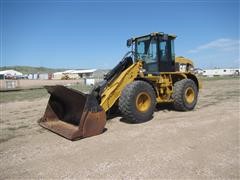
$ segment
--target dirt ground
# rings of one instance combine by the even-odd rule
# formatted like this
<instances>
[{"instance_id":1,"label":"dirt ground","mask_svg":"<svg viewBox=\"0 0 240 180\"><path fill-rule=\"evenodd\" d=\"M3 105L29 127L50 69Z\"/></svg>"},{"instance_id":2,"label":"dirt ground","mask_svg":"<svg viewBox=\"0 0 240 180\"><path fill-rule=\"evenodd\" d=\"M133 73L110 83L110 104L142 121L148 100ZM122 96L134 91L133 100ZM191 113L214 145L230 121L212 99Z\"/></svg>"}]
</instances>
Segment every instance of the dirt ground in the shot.
<instances>
[{"instance_id":1,"label":"dirt ground","mask_svg":"<svg viewBox=\"0 0 240 180\"><path fill-rule=\"evenodd\" d=\"M43 115L47 101L47 97L30 101L23 101L4 103L0 104L1 111L0 128L1 132L0 157L0 179L41 179L65 178L70 179L157 179L165 178L178 179L211 179L215 178L228 179L239 179L240 161L239 137L240 103L240 83L239 79L211 80L203 81L203 88L200 92L198 105L194 111L188 112L177 112L171 109L163 107L158 108L154 114L154 118L150 121L142 124L130 124L123 122L121 117L116 117L109 120L106 126L108 130L101 135L73 142L65 139L38 126L37 120Z\"/></svg>"}]
</instances>

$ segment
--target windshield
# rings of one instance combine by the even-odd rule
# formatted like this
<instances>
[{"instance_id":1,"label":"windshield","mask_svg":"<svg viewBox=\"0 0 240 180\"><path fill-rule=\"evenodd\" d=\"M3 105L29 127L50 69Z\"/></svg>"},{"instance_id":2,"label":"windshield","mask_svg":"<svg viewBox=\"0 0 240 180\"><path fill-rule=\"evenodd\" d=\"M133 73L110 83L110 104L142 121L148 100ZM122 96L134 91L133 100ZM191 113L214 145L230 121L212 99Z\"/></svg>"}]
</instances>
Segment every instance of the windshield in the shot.
<instances>
[{"instance_id":1,"label":"windshield","mask_svg":"<svg viewBox=\"0 0 240 180\"><path fill-rule=\"evenodd\" d=\"M150 38L149 36L147 37L140 38L135 41L135 59L138 59L145 60L147 56L150 42Z\"/></svg>"},{"instance_id":2,"label":"windshield","mask_svg":"<svg viewBox=\"0 0 240 180\"><path fill-rule=\"evenodd\" d=\"M135 60L140 60L144 61L144 69L145 69L150 72L158 72L158 65L157 48L157 42L156 37L151 37L150 36L146 37L140 38L135 41Z\"/></svg>"}]
</instances>

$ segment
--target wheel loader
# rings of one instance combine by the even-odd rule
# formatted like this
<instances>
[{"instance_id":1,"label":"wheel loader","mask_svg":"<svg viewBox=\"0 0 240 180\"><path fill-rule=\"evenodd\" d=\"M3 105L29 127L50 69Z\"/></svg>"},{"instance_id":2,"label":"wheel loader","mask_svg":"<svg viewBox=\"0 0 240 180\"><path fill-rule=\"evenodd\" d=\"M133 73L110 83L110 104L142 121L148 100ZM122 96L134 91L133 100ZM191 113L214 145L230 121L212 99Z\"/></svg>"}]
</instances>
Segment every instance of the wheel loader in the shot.
<instances>
[{"instance_id":1,"label":"wheel loader","mask_svg":"<svg viewBox=\"0 0 240 180\"><path fill-rule=\"evenodd\" d=\"M106 114L113 106L117 106L121 113L124 119L132 123L141 123L150 120L153 116L156 105L162 103L172 103L174 107L177 111L188 111L193 110L197 102L200 85L198 78L188 68L183 71L179 71L179 64L187 63L192 64L189 60L185 61L182 57L175 60L174 43L176 36L159 32L133 38L127 40L127 46L131 49L115 67L104 76L104 80L92 89L90 93L86 94L79 91L58 85L54 86L45 86L50 96L44 115L39 121L40 125L68 139L73 140L99 135L104 132L106 121Z\"/></svg>"}]
</instances>

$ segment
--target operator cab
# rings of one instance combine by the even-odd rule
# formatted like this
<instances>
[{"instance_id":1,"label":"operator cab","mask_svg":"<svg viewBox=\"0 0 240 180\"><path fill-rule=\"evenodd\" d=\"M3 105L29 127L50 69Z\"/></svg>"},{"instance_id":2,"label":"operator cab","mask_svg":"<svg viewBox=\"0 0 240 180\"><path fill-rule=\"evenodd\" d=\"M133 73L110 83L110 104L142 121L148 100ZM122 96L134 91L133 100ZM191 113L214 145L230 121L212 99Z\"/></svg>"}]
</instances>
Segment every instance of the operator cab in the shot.
<instances>
[{"instance_id":1,"label":"operator cab","mask_svg":"<svg viewBox=\"0 0 240 180\"><path fill-rule=\"evenodd\" d=\"M142 60L143 62L143 67L146 71L148 73L170 72L175 72L175 59L174 44L174 40L177 36L160 33L152 33L148 35L130 39L127 42L127 46L130 47L131 45L134 50L134 57L135 61Z\"/></svg>"}]
</instances>

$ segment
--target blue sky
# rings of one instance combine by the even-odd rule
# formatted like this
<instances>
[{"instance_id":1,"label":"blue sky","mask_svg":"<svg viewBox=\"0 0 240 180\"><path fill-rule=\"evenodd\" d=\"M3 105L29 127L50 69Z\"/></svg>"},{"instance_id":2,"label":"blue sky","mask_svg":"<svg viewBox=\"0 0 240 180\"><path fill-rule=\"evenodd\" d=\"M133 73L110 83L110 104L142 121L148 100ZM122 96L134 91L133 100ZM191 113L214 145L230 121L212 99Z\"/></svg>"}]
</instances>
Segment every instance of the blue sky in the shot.
<instances>
[{"instance_id":1,"label":"blue sky","mask_svg":"<svg viewBox=\"0 0 240 180\"><path fill-rule=\"evenodd\" d=\"M19 65L38 66L42 66L56 68L112 68L122 57L129 50L126 46L126 40L131 37L158 31L177 35L178 36L175 42L175 48L176 54L187 57L192 59L197 67L203 68L224 67L239 67L239 0L211 1L146 1L124 1L120 0L116 1L90 1L65 1L57 1L51 0L47 1L33 0L1 0L1 27L1 66Z\"/></svg>"}]
</instances>

